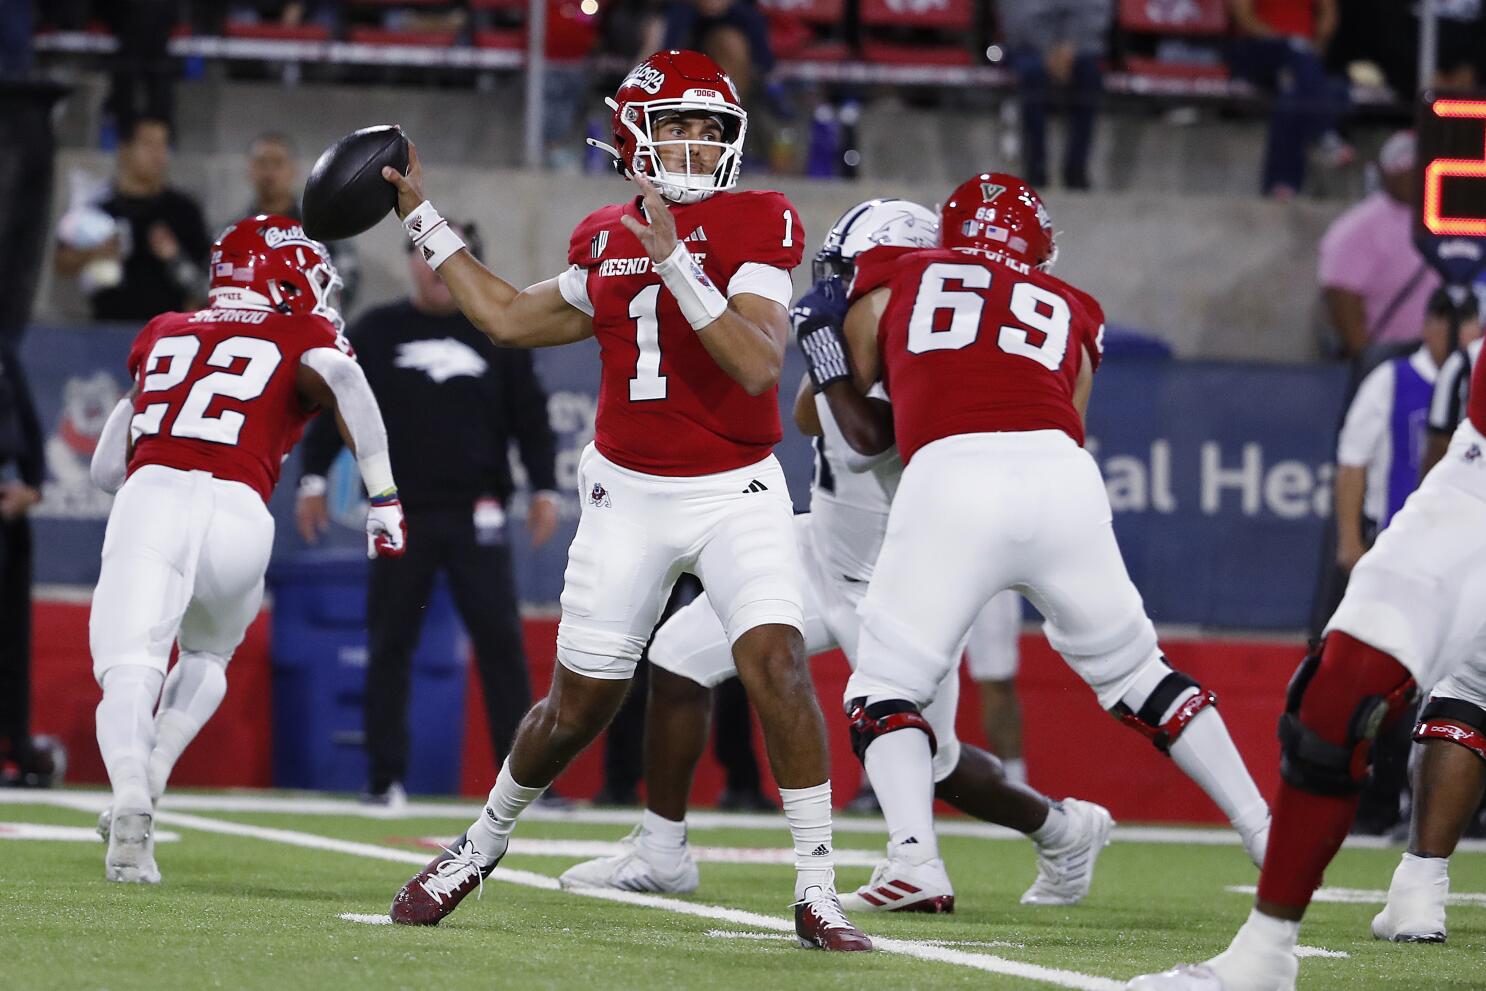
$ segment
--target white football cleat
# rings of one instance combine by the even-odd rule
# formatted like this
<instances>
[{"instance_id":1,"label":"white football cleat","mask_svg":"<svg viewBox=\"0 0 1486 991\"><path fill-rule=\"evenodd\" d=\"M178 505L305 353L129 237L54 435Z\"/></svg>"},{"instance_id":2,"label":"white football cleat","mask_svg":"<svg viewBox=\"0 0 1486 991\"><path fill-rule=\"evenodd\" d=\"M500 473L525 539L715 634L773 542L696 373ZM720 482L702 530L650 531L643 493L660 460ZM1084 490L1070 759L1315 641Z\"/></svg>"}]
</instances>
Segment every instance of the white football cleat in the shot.
<instances>
[{"instance_id":1,"label":"white football cleat","mask_svg":"<svg viewBox=\"0 0 1486 991\"><path fill-rule=\"evenodd\" d=\"M103 810L99 815L96 828L101 839L106 843L110 841L112 813L111 807Z\"/></svg>"},{"instance_id":2,"label":"white football cleat","mask_svg":"<svg viewBox=\"0 0 1486 991\"><path fill-rule=\"evenodd\" d=\"M1374 938L1396 942L1425 943L1444 943L1446 939L1446 904L1449 888L1448 874L1439 868L1441 862L1429 865L1433 869L1426 872L1419 869L1424 859L1406 854L1393 875L1385 908L1374 917L1371 927Z\"/></svg>"},{"instance_id":3,"label":"white football cleat","mask_svg":"<svg viewBox=\"0 0 1486 991\"><path fill-rule=\"evenodd\" d=\"M1127 983L1125 991L1227 991L1220 978L1209 967L1201 964L1180 965L1165 972L1138 976Z\"/></svg>"},{"instance_id":4,"label":"white football cleat","mask_svg":"<svg viewBox=\"0 0 1486 991\"><path fill-rule=\"evenodd\" d=\"M587 888L608 888L638 892L685 894L693 892L699 887L699 871L688 846L684 847L673 863L666 863L639 842L644 827L638 826L622 841L626 849L619 854L582 862L570 868L559 877L559 884L564 889Z\"/></svg>"},{"instance_id":5,"label":"white football cleat","mask_svg":"<svg viewBox=\"0 0 1486 991\"><path fill-rule=\"evenodd\" d=\"M1038 876L1019 901L1025 905L1073 905L1082 900L1089 890L1097 857L1108 842L1114 822L1109 812L1098 804L1069 798L1059 803L1070 821L1064 840L1056 847L1039 847Z\"/></svg>"},{"instance_id":6,"label":"white football cleat","mask_svg":"<svg viewBox=\"0 0 1486 991\"><path fill-rule=\"evenodd\" d=\"M158 884L161 878L153 853L153 816L148 813L126 813L111 818L105 874L107 879L113 882Z\"/></svg>"},{"instance_id":7,"label":"white football cleat","mask_svg":"<svg viewBox=\"0 0 1486 991\"><path fill-rule=\"evenodd\" d=\"M954 911L954 893L942 859L938 858L915 864L900 856L893 846L889 845L887 858L875 867L869 881L854 892L841 897L842 908L854 912L912 912L947 914Z\"/></svg>"}]
</instances>

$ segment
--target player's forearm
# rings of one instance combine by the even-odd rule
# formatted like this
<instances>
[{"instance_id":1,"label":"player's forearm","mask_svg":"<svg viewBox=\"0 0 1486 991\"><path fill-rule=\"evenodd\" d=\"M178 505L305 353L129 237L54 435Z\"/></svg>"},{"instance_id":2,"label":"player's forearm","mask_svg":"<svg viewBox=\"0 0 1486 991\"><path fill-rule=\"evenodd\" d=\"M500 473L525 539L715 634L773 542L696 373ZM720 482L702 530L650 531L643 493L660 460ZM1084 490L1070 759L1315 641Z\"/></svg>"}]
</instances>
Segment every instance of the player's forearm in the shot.
<instances>
[{"instance_id":1,"label":"player's forearm","mask_svg":"<svg viewBox=\"0 0 1486 991\"><path fill-rule=\"evenodd\" d=\"M859 392L850 381L840 380L827 386L821 393L826 401L847 445L858 454L866 456L876 455L890 448L896 442L890 407Z\"/></svg>"},{"instance_id":2,"label":"player's forearm","mask_svg":"<svg viewBox=\"0 0 1486 991\"><path fill-rule=\"evenodd\" d=\"M303 361L324 380L335 398L335 413L349 444L355 453L359 470L368 493L374 497L396 489L390 463L387 435L378 404L358 362L341 352L321 347L305 353Z\"/></svg>"},{"instance_id":3,"label":"player's forearm","mask_svg":"<svg viewBox=\"0 0 1486 991\"><path fill-rule=\"evenodd\" d=\"M90 464L90 478L99 489L110 494L115 494L126 480L129 439L129 426L132 420L133 402L128 396L120 399L110 414L98 438Z\"/></svg>"},{"instance_id":4,"label":"player's forearm","mask_svg":"<svg viewBox=\"0 0 1486 991\"><path fill-rule=\"evenodd\" d=\"M783 368L784 342L738 311L731 303L723 314L699 332L699 338L718 365L750 395L757 396L777 386Z\"/></svg>"},{"instance_id":5,"label":"player's forearm","mask_svg":"<svg viewBox=\"0 0 1486 991\"><path fill-rule=\"evenodd\" d=\"M1337 528L1339 542L1354 542L1359 545L1363 542L1362 523L1362 513L1366 480L1366 469L1356 466L1338 465L1335 489L1335 508Z\"/></svg>"}]
</instances>

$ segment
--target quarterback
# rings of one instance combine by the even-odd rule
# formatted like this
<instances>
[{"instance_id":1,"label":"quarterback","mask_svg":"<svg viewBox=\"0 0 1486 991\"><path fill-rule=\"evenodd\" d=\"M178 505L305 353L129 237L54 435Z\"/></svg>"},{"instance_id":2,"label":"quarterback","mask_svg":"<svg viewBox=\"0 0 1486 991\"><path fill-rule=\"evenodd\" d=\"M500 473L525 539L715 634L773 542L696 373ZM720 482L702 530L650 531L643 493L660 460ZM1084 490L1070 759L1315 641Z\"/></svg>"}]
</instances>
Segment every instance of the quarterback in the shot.
<instances>
[{"instance_id":1,"label":"quarterback","mask_svg":"<svg viewBox=\"0 0 1486 991\"><path fill-rule=\"evenodd\" d=\"M414 149L406 176L383 170L398 189L398 211L413 242L448 285L464 313L499 345L540 348L597 337L603 368L594 439L578 463L582 514L566 568L553 686L525 717L479 819L396 895L390 912L395 923L436 924L482 883L504 854L517 817L612 719L677 577L689 571L702 580L763 726L770 761L795 844L795 928L802 946L867 951L872 943L846 919L835 891L828 756L824 724L806 667L799 560L784 475L771 450L781 437L776 391L789 331L790 272L801 260L805 232L790 201L774 192L735 192L748 119L731 81L710 58L687 50L655 53L631 71L612 100L615 167L642 195L596 211L578 224L570 240L567 272L520 291L477 262L421 193L421 169Z\"/></svg>"}]
</instances>

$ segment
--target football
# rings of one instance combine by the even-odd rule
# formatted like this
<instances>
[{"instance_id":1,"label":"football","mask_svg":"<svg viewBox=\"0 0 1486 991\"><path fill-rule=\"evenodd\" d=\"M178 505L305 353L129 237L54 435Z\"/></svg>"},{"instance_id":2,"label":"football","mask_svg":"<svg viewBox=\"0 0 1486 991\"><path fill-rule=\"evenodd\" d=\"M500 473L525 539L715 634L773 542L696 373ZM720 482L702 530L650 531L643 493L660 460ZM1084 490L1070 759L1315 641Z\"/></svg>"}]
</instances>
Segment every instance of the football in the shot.
<instances>
[{"instance_id":1,"label":"football","mask_svg":"<svg viewBox=\"0 0 1486 991\"><path fill-rule=\"evenodd\" d=\"M381 170L386 165L405 173L409 162L408 141L398 125L376 125L357 130L341 138L320 155L306 181L302 199L304 228L307 235L322 241L333 241L352 237L374 227L396 204L396 188L382 177Z\"/></svg>"}]
</instances>

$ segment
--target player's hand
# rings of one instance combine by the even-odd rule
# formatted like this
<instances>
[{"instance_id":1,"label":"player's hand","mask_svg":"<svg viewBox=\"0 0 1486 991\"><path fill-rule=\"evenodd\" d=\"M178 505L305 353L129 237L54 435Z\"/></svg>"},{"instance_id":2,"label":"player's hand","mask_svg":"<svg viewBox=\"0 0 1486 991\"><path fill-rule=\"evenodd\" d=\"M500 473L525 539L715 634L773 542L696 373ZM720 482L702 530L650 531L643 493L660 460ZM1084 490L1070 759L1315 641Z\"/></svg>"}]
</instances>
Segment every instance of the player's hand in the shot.
<instances>
[{"instance_id":1,"label":"player's hand","mask_svg":"<svg viewBox=\"0 0 1486 991\"><path fill-rule=\"evenodd\" d=\"M366 523L368 558L385 557L401 557L406 549L406 525L401 505L394 489L388 494L372 498Z\"/></svg>"},{"instance_id":2,"label":"player's hand","mask_svg":"<svg viewBox=\"0 0 1486 991\"><path fill-rule=\"evenodd\" d=\"M420 159L414 141L408 139L409 163L407 173L403 175L389 165L382 170L382 177L397 188L398 194L396 209L397 215L401 220L418 207L425 199L421 184L422 176Z\"/></svg>"},{"instance_id":3,"label":"player's hand","mask_svg":"<svg viewBox=\"0 0 1486 991\"><path fill-rule=\"evenodd\" d=\"M40 491L20 482L0 483L0 517L7 521L13 521L26 514L30 508L40 502L42 497Z\"/></svg>"},{"instance_id":4,"label":"player's hand","mask_svg":"<svg viewBox=\"0 0 1486 991\"><path fill-rule=\"evenodd\" d=\"M821 280L797 302L791 311L791 322L813 384L817 392L838 381L848 380L851 376L841 325L846 309L846 294L839 278L831 277Z\"/></svg>"},{"instance_id":5,"label":"player's hand","mask_svg":"<svg viewBox=\"0 0 1486 991\"><path fill-rule=\"evenodd\" d=\"M313 545L318 543L322 535L328 530L330 522L327 499L324 495L300 495L296 501L295 514L298 531L306 543Z\"/></svg>"},{"instance_id":6,"label":"player's hand","mask_svg":"<svg viewBox=\"0 0 1486 991\"><path fill-rule=\"evenodd\" d=\"M552 537L557 527L559 519L559 508L557 496L550 492L534 493L530 501L527 513L526 526L529 531L532 547L540 547Z\"/></svg>"},{"instance_id":7,"label":"player's hand","mask_svg":"<svg viewBox=\"0 0 1486 991\"><path fill-rule=\"evenodd\" d=\"M652 182L642 175L635 173L632 180L641 188L645 211L649 221L648 226L627 215L621 216L621 221L640 241L654 264L667 260L677 245L675 221L668 206Z\"/></svg>"}]
</instances>

